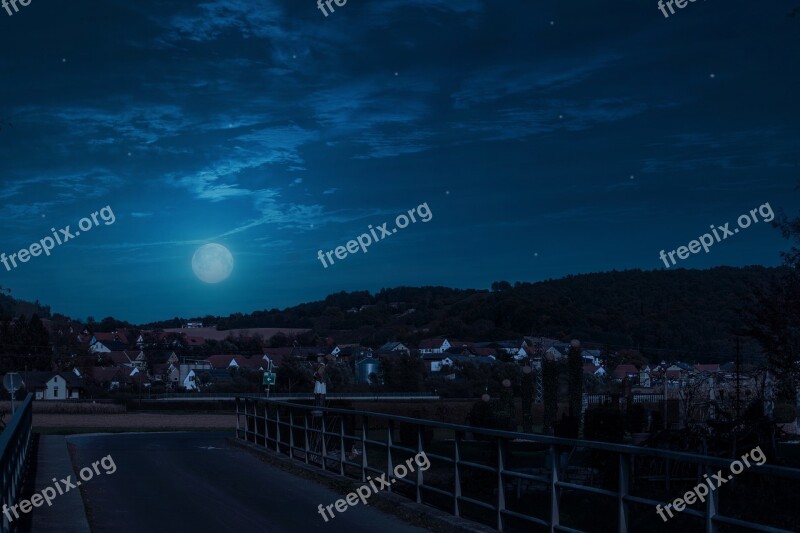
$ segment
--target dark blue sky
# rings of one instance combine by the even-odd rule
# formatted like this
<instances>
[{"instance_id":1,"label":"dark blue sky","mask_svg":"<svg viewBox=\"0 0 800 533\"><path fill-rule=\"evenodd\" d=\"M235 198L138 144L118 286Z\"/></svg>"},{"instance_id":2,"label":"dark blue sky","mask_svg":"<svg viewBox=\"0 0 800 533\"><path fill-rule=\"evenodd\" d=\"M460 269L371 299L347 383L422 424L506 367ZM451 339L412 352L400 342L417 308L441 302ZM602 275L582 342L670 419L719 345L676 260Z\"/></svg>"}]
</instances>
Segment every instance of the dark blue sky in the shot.
<instances>
[{"instance_id":1,"label":"dark blue sky","mask_svg":"<svg viewBox=\"0 0 800 533\"><path fill-rule=\"evenodd\" d=\"M293 305L339 291L428 284L486 288L495 280L532 281L594 271L665 268L657 252L672 250L762 204L795 213L799 203L795 186L800 175L800 17L787 17L797 1L697 1L665 20L653 1L352 0L325 18L312 0L33 2L12 16L0 10L0 120L0 251L10 255L31 244L109 204L117 218L9 271L0 266L0 284L19 298L37 299L77 318L108 316L140 322L172 317L239 312ZM724 265L777 264L784 241L762 222L680 263L689 269ZM367 231L425 202L434 216L325 269L316 257ZM221 243L232 252L236 268L226 281L211 286L196 279L190 261L199 245Z\"/></svg>"}]
</instances>

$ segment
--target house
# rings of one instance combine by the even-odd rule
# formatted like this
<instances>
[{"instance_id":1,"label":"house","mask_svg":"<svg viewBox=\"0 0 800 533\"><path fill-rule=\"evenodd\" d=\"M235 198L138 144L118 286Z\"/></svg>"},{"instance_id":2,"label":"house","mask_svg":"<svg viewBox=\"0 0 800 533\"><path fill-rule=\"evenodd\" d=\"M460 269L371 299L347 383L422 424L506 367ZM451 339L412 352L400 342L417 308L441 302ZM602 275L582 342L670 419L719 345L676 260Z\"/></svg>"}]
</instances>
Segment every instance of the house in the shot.
<instances>
[{"instance_id":1,"label":"house","mask_svg":"<svg viewBox=\"0 0 800 533\"><path fill-rule=\"evenodd\" d=\"M428 370L431 372L437 372L441 371L443 367L447 367L452 368L454 362L450 356L444 356L443 358L434 360L435 359L430 359L430 364Z\"/></svg>"},{"instance_id":2,"label":"house","mask_svg":"<svg viewBox=\"0 0 800 533\"><path fill-rule=\"evenodd\" d=\"M455 355L436 353L432 354L426 354L422 355L422 359L425 366L425 369L429 372L436 372L440 371L443 365L443 361L447 360L449 365L453 363L451 357L455 357Z\"/></svg>"},{"instance_id":3,"label":"house","mask_svg":"<svg viewBox=\"0 0 800 533\"><path fill-rule=\"evenodd\" d=\"M106 342L115 342L123 344L127 346L129 342L127 335L125 331L116 330L110 333L98 332L94 333L93 337L96 341L105 343Z\"/></svg>"},{"instance_id":4,"label":"house","mask_svg":"<svg viewBox=\"0 0 800 533\"><path fill-rule=\"evenodd\" d=\"M79 398L84 389L83 380L73 373L69 372L55 373L57 372L30 371L32 372L20 372L27 391L34 394L34 399L39 400L56 400L75 399Z\"/></svg>"},{"instance_id":5,"label":"house","mask_svg":"<svg viewBox=\"0 0 800 533\"><path fill-rule=\"evenodd\" d=\"M707 372L711 374L718 374L721 370L719 364L695 364L693 368L695 372L699 373L703 373Z\"/></svg>"},{"instance_id":6,"label":"house","mask_svg":"<svg viewBox=\"0 0 800 533\"><path fill-rule=\"evenodd\" d=\"M388 342L378 348L377 352L385 353L396 352L401 353L410 354L409 348L403 344L399 342Z\"/></svg>"},{"instance_id":7,"label":"house","mask_svg":"<svg viewBox=\"0 0 800 533\"><path fill-rule=\"evenodd\" d=\"M90 374L90 379L99 386L105 390L110 391L119 389L121 384L125 382L125 374L121 368L117 367L92 367Z\"/></svg>"},{"instance_id":8,"label":"house","mask_svg":"<svg viewBox=\"0 0 800 533\"><path fill-rule=\"evenodd\" d=\"M92 353L108 353L114 351L123 351L127 349L129 344L118 341L109 340L103 341L98 341L95 335L89 341L89 351Z\"/></svg>"},{"instance_id":9,"label":"house","mask_svg":"<svg viewBox=\"0 0 800 533\"><path fill-rule=\"evenodd\" d=\"M591 375L599 377L606 376L607 374L604 368L601 366L590 363L583 363L583 375Z\"/></svg>"},{"instance_id":10,"label":"house","mask_svg":"<svg viewBox=\"0 0 800 533\"><path fill-rule=\"evenodd\" d=\"M563 359L567 357L570 346L564 343L557 343L550 346L546 351L545 349L544 357L548 359L558 361Z\"/></svg>"},{"instance_id":11,"label":"house","mask_svg":"<svg viewBox=\"0 0 800 533\"><path fill-rule=\"evenodd\" d=\"M629 364L620 364L613 370L612 377L617 381L621 381L627 378L631 378L638 377L639 373L638 369L635 365Z\"/></svg>"},{"instance_id":12,"label":"house","mask_svg":"<svg viewBox=\"0 0 800 533\"><path fill-rule=\"evenodd\" d=\"M340 350L336 357L338 361L356 362L373 356L372 349L362 346L359 344L344 344L339 346Z\"/></svg>"},{"instance_id":13,"label":"house","mask_svg":"<svg viewBox=\"0 0 800 533\"><path fill-rule=\"evenodd\" d=\"M186 336L185 338L186 346L190 348L197 348L202 347L205 343L205 338L198 336Z\"/></svg>"},{"instance_id":14,"label":"house","mask_svg":"<svg viewBox=\"0 0 800 533\"><path fill-rule=\"evenodd\" d=\"M112 351L108 352L98 352L97 359L98 364L103 365L108 365L116 367L135 367L134 363L126 351Z\"/></svg>"},{"instance_id":15,"label":"house","mask_svg":"<svg viewBox=\"0 0 800 533\"><path fill-rule=\"evenodd\" d=\"M449 357L450 361L449 365L452 367L467 363L471 364L486 365L491 365L497 362L496 358L493 356L472 356L454 355ZM447 366L443 361L443 366Z\"/></svg>"},{"instance_id":16,"label":"house","mask_svg":"<svg viewBox=\"0 0 800 533\"><path fill-rule=\"evenodd\" d=\"M131 358L134 367L142 369L147 369L147 360L143 351L140 351L135 357Z\"/></svg>"},{"instance_id":17,"label":"house","mask_svg":"<svg viewBox=\"0 0 800 533\"><path fill-rule=\"evenodd\" d=\"M202 387L210 384L225 383L229 383L234 380L228 370L214 369L191 369L182 384L187 391L199 391Z\"/></svg>"},{"instance_id":18,"label":"house","mask_svg":"<svg viewBox=\"0 0 800 533\"><path fill-rule=\"evenodd\" d=\"M211 362L189 359L188 358L181 361L178 365L178 378L177 383L185 383L187 377L192 370L212 370Z\"/></svg>"},{"instance_id":19,"label":"house","mask_svg":"<svg viewBox=\"0 0 800 533\"><path fill-rule=\"evenodd\" d=\"M418 349L421 354L441 354L451 347L451 345L447 339L443 338L436 338L432 339L425 339L420 342Z\"/></svg>"},{"instance_id":20,"label":"house","mask_svg":"<svg viewBox=\"0 0 800 533\"><path fill-rule=\"evenodd\" d=\"M585 364L591 364L599 367L602 363L602 350L594 350L582 350L582 357Z\"/></svg>"}]
</instances>

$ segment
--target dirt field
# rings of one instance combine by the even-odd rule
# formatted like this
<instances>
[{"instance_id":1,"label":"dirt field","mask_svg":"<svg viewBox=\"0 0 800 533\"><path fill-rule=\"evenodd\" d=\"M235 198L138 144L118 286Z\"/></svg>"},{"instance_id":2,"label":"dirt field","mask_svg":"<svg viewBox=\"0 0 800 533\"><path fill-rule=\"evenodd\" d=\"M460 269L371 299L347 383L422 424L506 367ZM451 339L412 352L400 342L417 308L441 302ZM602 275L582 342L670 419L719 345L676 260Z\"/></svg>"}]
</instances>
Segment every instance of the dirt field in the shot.
<instances>
[{"instance_id":1,"label":"dirt field","mask_svg":"<svg viewBox=\"0 0 800 533\"><path fill-rule=\"evenodd\" d=\"M139 429L181 430L200 429L230 429L232 433L236 426L236 416L232 414L173 414L151 413L101 414L33 414L33 429L44 428L52 428Z\"/></svg>"}]
</instances>

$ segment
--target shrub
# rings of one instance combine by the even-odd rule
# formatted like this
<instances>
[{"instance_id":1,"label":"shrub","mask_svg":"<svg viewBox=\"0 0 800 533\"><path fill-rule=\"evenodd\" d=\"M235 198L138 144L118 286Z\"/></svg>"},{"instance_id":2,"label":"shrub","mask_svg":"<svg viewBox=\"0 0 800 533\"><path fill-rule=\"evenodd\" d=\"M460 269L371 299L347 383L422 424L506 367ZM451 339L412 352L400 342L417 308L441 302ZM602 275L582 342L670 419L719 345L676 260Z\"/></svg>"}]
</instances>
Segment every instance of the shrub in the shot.
<instances>
[{"instance_id":1,"label":"shrub","mask_svg":"<svg viewBox=\"0 0 800 533\"><path fill-rule=\"evenodd\" d=\"M626 417L627 429L630 433L639 433L647 431L647 413L645 407L641 404L629 404Z\"/></svg>"},{"instance_id":2,"label":"shrub","mask_svg":"<svg viewBox=\"0 0 800 533\"><path fill-rule=\"evenodd\" d=\"M794 422L797 418L797 411L794 405L786 403L778 403L774 406L773 415L774 421L777 423L789 423Z\"/></svg>"},{"instance_id":3,"label":"shrub","mask_svg":"<svg viewBox=\"0 0 800 533\"><path fill-rule=\"evenodd\" d=\"M609 406L600 406L591 408L587 411L585 416L584 435L587 440L592 440L610 442L622 442L625 430L625 421L622 413L618 408Z\"/></svg>"}]
</instances>

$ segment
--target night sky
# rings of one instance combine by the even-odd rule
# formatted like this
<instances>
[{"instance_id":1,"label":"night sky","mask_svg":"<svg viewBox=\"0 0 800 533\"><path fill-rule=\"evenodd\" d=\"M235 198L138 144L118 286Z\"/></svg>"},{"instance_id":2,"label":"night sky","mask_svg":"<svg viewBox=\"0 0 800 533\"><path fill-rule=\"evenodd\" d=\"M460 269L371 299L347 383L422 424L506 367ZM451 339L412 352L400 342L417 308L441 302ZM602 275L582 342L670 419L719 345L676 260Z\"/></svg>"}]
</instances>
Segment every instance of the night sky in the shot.
<instances>
[{"instance_id":1,"label":"night sky","mask_svg":"<svg viewBox=\"0 0 800 533\"><path fill-rule=\"evenodd\" d=\"M114 218L9 271L0 264L0 284L19 298L40 301L76 318L113 316L135 322L286 307L341 291L412 285L488 288L494 280L534 281L580 273L630 269L665 269L658 252L678 247L767 203L777 212L797 213L800 169L800 13L789 16L798 1L696 1L665 19L654 0L603 2L580 0L351 0L325 17L312 0L32 2L12 16L0 11L0 253L14 254L69 224L74 234L80 219L109 205ZM706 268L719 265L777 265L786 242L762 221L671 268ZM433 215L325 268L316 255L341 245L425 202ZM229 279L205 284L192 271L192 254L207 242L228 247L236 263Z\"/></svg>"}]
</instances>

